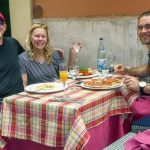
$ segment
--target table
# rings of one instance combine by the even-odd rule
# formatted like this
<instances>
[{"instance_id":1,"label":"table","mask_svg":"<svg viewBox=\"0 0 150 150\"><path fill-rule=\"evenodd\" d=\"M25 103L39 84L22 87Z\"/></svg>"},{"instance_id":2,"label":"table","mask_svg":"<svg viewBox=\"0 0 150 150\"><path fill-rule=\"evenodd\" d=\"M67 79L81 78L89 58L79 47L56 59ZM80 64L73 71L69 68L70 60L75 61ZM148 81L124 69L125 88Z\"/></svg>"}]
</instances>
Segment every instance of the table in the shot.
<instances>
[{"instance_id":1,"label":"table","mask_svg":"<svg viewBox=\"0 0 150 150\"><path fill-rule=\"evenodd\" d=\"M97 126L92 128L88 129L88 134L89 132L90 137L87 143L83 148L83 150L100 150L112 143L124 135L124 132L122 126L122 119L121 115L114 115L116 116L112 116L105 120L104 122ZM46 146L42 144L36 143L29 140L22 140L14 138L9 141L5 148L1 149L0 150L18 150L16 149L23 150L63 150L63 148L59 147L52 147Z\"/></svg>"},{"instance_id":2,"label":"table","mask_svg":"<svg viewBox=\"0 0 150 150\"><path fill-rule=\"evenodd\" d=\"M47 94L30 94L25 92L21 93L23 95L15 95L5 98L3 103L2 110L2 115L1 119L2 121L2 125L1 136L7 137L16 138L35 142L52 147L62 147L66 150L71 149L80 149L85 148L90 138L90 130L97 127L106 122L106 124L111 115L112 116L127 113L131 113L129 106L129 103L127 103L126 98L130 101L137 97L130 93L126 95L119 90L100 91L83 89L80 87L74 91L67 90L67 95L75 100L75 102L59 102L52 99L53 96L58 96L62 95L62 92ZM6 144L1 142L0 145L2 147ZM35 96L33 97L28 96Z\"/></svg>"}]
</instances>

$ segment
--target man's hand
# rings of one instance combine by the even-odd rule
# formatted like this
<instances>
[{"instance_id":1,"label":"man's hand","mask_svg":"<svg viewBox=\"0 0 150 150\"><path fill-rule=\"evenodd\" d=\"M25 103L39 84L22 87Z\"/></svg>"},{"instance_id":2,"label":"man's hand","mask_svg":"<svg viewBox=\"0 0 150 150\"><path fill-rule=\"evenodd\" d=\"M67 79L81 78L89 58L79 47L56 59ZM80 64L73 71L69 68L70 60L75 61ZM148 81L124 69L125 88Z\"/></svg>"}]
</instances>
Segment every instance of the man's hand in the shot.
<instances>
[{"instance_id":1,"label":"man's hand","mask_svg":"<svg viewBox=\"0 0 150 150\"><path fill-rule=\"evenodd\" d=\"M139 80L135 77L126 75L125 78L124 83L126 84L127 88L133 91L138 92L140 91L139 84Z\"/></svg>"},{"instance_id":2,"label":"man's hand","mask_svg":"<svg viewBox=\"0 0 150 150\"><path fill-rule=\"evenodd\" d=\"M54 48L54 50L58 51L58 53L61 59L64 60L64 50L59 48Z\"/></svg>"},{"instance_id":3,"label":"man's hand","mask_svg":"<svg viewBox=\"0 0 150 150\"><path fill-rule=\"evenodd\" d=\"M125 68L122 64L118 64L114 66L114 72L118 74L124 75L126 72Z\"/></svg>"}]
</instances>

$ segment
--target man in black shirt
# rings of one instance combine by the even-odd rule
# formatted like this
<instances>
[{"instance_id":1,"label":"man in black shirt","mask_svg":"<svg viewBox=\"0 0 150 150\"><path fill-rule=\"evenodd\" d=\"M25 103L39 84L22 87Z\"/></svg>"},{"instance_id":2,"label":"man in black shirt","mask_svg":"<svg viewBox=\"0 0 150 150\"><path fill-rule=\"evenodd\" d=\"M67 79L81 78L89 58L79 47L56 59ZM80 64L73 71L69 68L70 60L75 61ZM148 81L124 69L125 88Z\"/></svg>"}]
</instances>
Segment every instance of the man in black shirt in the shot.
<instances>
[{"instance_id":1,"label":"man in black shirt","mask_svg":"<svg viewBox=\"0 0 150 150\"><path fill-rule=\"evenodd\" d=\"M0 13L0 103L4 97L17 93L23 91L23 84L22 82L20 70L18 60L18 55L24 51L23 47L22 47L16 39L8 37L4 37L3 35L5 31L7 26L5 20L5 19L2 13Z\"/></svg>"}]
</instances>

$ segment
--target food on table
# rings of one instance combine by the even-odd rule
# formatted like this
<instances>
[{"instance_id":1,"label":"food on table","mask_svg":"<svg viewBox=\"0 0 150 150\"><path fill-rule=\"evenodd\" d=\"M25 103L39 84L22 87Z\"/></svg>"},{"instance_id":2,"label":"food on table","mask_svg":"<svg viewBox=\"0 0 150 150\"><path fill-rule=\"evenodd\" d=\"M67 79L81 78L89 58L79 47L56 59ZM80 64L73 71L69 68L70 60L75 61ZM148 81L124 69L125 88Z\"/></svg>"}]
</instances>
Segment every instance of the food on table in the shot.
<instances>
[{"instance_id":1,"label":"food on table","mask_svg":"<svg viewBox=\"0 0 150 150\"><path fill-rule=\"evenodd\" d=\"M95 72L95 70L91 68L80 68L79 71L79 76L89 76L94 74Z\"/></svg>"},{"instance_id":2,"label":"food on table","mask_svg":"<svg viewBox=\"0 0 150 150\"><path fill-rule=\"evenodd\" d=\"M119 79L111 77L109 78L100 78L92 79L85 81L84 80L84 85L89 87L96 88L109 88L121 85L123 81L122 79Z\"/></svg>"},{"instance_id":3,"label":"food on table","mask_svg":"<svg viewBox=\"0 0 150 150\"><path fill-rule=\"evenodd\" d=\"M50 84L40 84L42 85L38 85L36 88L37 92L38 91L48 90L54 88L54 85Z\"/></svg>"}]
</instances>

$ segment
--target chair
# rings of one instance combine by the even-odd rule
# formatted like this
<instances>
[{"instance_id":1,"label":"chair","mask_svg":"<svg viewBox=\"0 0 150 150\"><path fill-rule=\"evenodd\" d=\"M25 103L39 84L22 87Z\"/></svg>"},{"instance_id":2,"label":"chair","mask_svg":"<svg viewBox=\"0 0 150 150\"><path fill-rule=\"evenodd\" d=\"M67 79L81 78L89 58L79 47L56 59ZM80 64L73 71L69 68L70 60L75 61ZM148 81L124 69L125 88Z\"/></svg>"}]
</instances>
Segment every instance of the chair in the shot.
<instances>
[{"instance_id":1,"label":"chair","mask_svg":"<svg viewBox=\"0 0 150 150\"><path fill-rule=\"evenodd\" d=\"M149 115L147 116L146 116L143 118L132 122L131 131L132 132L134 133L138 133L139 131L142 132L147 129L150 129L150 115Z\"/></svg>"},{"instance_id":2,"label":"chair","mask_svg":"<svg viewBox=\"0 0 150 150\"><path fill-rule=\"evenodd\" d=\"M116 141L103 149L104 150L124 150L124 143L134 136L135 134L136 133L129 132L129 133L125 135L121 138Z\"/></svg>"},{"instance_id":3,"label":"chair","mask_svg":"<svg viewBox=\"0 0 150 150\"><path fill-rule=\"evenodd\" d=\"M103 149L104 150L124 150L124 143L134 136L136 133L141 132L142 132L147 129L150 129L150 115L147 116L143 118L132 122L131 131L132 132L130 132L122 137L122 138L119 139L110 145Z\"/></svg>"}]
</instances>

